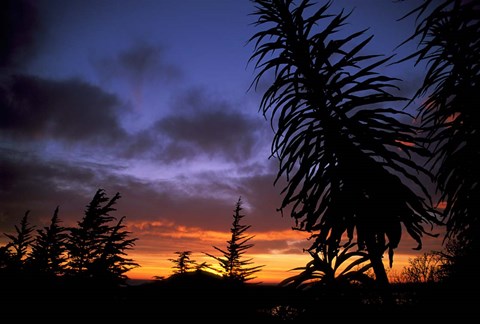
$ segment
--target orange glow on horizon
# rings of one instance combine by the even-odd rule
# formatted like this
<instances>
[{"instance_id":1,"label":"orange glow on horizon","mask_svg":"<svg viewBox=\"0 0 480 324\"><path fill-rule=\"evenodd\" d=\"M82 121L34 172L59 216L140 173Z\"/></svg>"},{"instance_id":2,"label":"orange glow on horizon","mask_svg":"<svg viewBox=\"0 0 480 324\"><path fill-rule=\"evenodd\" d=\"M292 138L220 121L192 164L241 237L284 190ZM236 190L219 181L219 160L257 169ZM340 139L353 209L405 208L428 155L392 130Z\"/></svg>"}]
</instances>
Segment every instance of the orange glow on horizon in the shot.
<instances>
[{"instance_id":1,"label":"orange glow on horizon","mask_svg":"<svg viewBox=\"0 0 480 324\"><path fill-rule=\"evenodd\" d=\"M128 252L128 256L141 265L125 274L131 279L152 280L156 277L166 278L173 274L172 269L173 264L169 259L175 258L175 251L192 251L190 258L198 264L205 262L214 267L218 265L217 261L204 253L210 253L216 256L222 256L220 252L214 249L214 245L222 249L226 248L226 241L231 238L231 233L227 231L224 232L180 225L168 220L150 222L138 222L129 225L129 230L135 233L139 233L137 244L132 250ZM258 232L252 231L248 233L254 237L251 241L255 246L245 254L245 258L252 258L252 266L265 265L255 274L257 278L251 281L275 284L298 273L292 269L305 266L311 259L310 255L306 252L302 254L303 248L307 248L310 244L307 238L311 235L306 232L283 229ZM424 251L412 251L407 249L417 245L406 235L402 243L403 248L396 251L392 270L388 265L388 258L385 254L384 262L388 275L393 278L400 275L404 267L408 265L408 260L440 244L431 238L424 238Z\"/></svg>"},{"instance_id":2,"label":"orange glow on horizon","mask_svg":"<svg viewBox=\"0 0 480 324\"><path fill-rule=\"evenodd\" d=\"M311 259L309 253L301 254L249 254L248 257L253 259L254 265L265 265L259 272L254 275L257 277L250 282L259 282L269 284L277 284L287 278L299 273L299 271L293 271L292 269L305 266ZM172 262L168 260L174 254L162 255L164 254L150 255L144 255L131 253L131 256L142 266L127 272L127 276L131 279L152 280L157 276L166 278L173 274L172 269ZM417 254L395 254L393 266L390 270L388 263L388 258L384 257L384 266L392 282L396 276L400 275L404 267L409 265L409 259L415 258ZM215 260L205 255L199 254L192 254L191 259L197 261L197 263L207 262L215 266Z\"/></svg>"}]
</instances>

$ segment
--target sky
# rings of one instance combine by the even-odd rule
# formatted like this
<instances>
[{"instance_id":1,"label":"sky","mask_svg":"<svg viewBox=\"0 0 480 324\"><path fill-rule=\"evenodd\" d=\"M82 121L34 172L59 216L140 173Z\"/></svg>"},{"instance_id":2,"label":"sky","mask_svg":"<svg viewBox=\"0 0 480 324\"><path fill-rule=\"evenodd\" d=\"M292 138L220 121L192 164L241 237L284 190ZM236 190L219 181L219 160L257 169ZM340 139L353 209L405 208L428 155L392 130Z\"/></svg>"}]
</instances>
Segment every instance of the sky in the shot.
<instances>
[{"instance_id":1,"label":"sky","mask_svg":"<svg viewBox=\"0 0 480 324\"><path fill-rule=\"evenodd\" d=\"M144 279L171 274L174 252L190 250L195 261L214 263L203 252L217 254L213 246L225 248L236 200L242 198L246 223L255 245L247 252L256 264L264 266L256 279L265 282L278 282L293 274L290 269L305 265L311 258L302 249L309 247L308 233L293 231L294 222L288 215L277 212L281 199L281 184L274 186L278 163L269 157L273 133L268 120L258 111L262 86L257 91L248 88L255 75L254 65L247 63L254 47L246 42L256 31L253 4L247 0L150 0L62 1L58 0L8 1L1 2L0 91L0 233L12 231L26 210L30 210L30 222L40 228L47 225L57 205L64 226L72 226L81 219L86 206L100 187L111 197L118 191L121 195L114 217L126 216L126 226L138 240L129 255L142 266L127 273L130 278ZM372 53L390 55L414 49L411 44L394 50L413 30L412 20L396 21L419 1L360 0L335 0L329 12L337 13L343 8L353 11L345 30L354 32L368 27L367 35L375 35L368 48ZM396 272L417 254L440 248L441 239L425 238L423 251L415 252L416 243L404 234L394 262ZM412 95L423 71L408 63L383 68L383 72L402 79L401 88L404 95ZM7 242L6 237L1 236L0 246Z\"/></svg>"}]
</instances>

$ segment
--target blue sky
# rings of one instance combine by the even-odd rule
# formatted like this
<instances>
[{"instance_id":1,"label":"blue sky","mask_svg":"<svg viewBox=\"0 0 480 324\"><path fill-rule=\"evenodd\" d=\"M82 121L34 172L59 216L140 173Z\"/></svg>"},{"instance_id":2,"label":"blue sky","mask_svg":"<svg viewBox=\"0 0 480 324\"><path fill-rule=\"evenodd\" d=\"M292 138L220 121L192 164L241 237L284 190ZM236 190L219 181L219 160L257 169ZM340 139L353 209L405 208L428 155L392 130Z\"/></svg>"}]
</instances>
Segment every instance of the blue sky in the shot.
<instances>
[{"instance_id":1,"label":"blue sky","mask_svg":"<svg viewBox=\"0 0 480 324\"><path fill-rule=\"evenodd\" d=\"M275 209L280 206L280 187L273 187L277 163L268 159L272 134L269 123L258 111L261 93L248 89L254 75L253 64L246 65L254 47L246 42L256 31L252 2L235 0L175 1L171 0L69 1L45 0L31 1L5 1L7 16L13 19L2 24L11 40L2 50L0 73L2 104L13 98L14 105L2 105L0 128L0 232L10 231L27 209L31 210L31 222L39 226L45 225L56 206L60 204L60 216L68 225L80 219L85 206L98 188L105 188L112 197L117 191L123 195L118 207L119 214L126 216L139 240L136 249L140 258L150 265L153 271L163 271L152 258L165 260L180 250L208 251L212 244L221 245L224 237L208 234L228 231L235 202L242 195L247 216L245 220L259 236L253 252L264 255L279 253L302 254L302 248L308 245L300 235L289 231L294 222L286 215L282 217ZM368 51L387 55L413 49L410 45L394 52L395 47L412 32L412 20L395 21L418 1L397 2L385 0L333 1L331 12L354 9L346 31L370 28L366 35L375 34ZM401 85L405 95L411 95L422 71L409 63L386 68L385 72L405 80ZM173 235L175 231L204 233L204 237ZM404 236L406 254L416 245ZM439 243L427 240L426 249Z\"/></svg>"}]
</instances>

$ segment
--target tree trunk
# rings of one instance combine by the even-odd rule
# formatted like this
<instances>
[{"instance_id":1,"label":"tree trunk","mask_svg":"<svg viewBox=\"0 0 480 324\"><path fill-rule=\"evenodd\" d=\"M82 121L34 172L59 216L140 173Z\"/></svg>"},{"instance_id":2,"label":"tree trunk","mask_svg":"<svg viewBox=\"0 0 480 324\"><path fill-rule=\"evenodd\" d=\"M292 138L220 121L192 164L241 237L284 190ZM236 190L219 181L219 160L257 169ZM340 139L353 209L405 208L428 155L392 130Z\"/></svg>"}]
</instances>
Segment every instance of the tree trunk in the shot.
<instances>
[{"instance_id":1,"label":"tree trunk","mask_svg":"<svg viewBox=\"0 0 480 324\"><path fill-rule=\"evenodd\" d=\"M370 244L367 244L367 248L370 258L371 263L375 274L375 281L380 295L385 306L394 306L394 300L392 294L391 288L382 259L384 248L383 246L379 246L376 242L374 243L370 242Z\"/></svg>"}]
</instances>

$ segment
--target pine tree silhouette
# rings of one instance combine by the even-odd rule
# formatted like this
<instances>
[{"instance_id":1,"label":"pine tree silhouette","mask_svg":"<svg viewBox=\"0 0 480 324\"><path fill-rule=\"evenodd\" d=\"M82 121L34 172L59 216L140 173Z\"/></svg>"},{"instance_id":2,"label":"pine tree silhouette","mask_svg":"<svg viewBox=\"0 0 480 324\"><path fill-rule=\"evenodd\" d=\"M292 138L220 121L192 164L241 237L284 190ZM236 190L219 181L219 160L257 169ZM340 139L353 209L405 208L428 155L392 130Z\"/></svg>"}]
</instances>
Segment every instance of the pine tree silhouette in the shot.
<instances>
[{"instance_id":1,"label":"pine tree silhouette","mask_svg":"<svg viewBox=\"0 0 480 324\"><path fill-rule=\"evenodd\" d=\"M34 240L32 233L35 227L29 225L28 218L30 211L27 210L20 223L20 228L15 224L16 235L4 233L11 241L7 244L6 248L8 249L12 248L13 250L10 255L10 263L8 267L9 268L14 271L21 271L25 270L25 260L27 257L28 248Z\"/></svg>"},{"instance_id":2,"label":"pine tree silhouette","mask_svg":"<svg viewBox=\"0 0 480 324\"><path fill-rule=\"evenodd\" d=\"M139 266L139 264L135 262L131 258L127 258L125 251L131 249L135 244L137 238L127 239L131 232L124 230L125 226L122 224L125 218L124 215L112 229L110 235L106 241L101 256L92 263L92 271L95 277L119 283L122 283L128 278L123 274L132 269Z\"/></svg>"},{"instance_id":3,"label":"pine tree silhouette","mask_svg":"<svg viewBox=\"0 0 480 324\"><path fill-rule=\"evenodd\" d=\"M78 226L70 229L70 234L66 243L69 259L67 266L67 270L71 276L82 278L90 278L103 279L108 278L114 281L125 279L124 273L133 267L139 266L132 260L125 257L125 250L129 249L133 246L136 239L127 239L130 232L123 230L123 218L113 227L108 224L116 218L108 214L116 210L113 206L121 196L118 192L110 200L103 189L98 189L92 200L85 211L85 215L82 220L78 222Z\"/></svg>"},{"instance_id":4,"label":"pine tree silhouette","mask_svg":"<svg viewBox=\"0 0 480 324\"><path fill-rule=\"evenodd\" d=\"M65 270L66 256L66 251L65 244L67 236L66 229L59 225L60 221L58 217L59 207L57 206L51 219L50 225L39 230L37 230L37 235L32 245L32 251L29 259L29 263L32 271L36 274L44 276L58 276L63 274Z\"/></svg>"},{"instance_id":5,"label":"pine tree silhouette","mask_svg":"<svg viewBox=\"0 0 480 324\"><path fill-rule=\"evenodd\" d=\"M243 282L254 279L255 278L254 274L261 270L262 266L249 266L253 263L251 258L244 259L244 255L247 250L254 246L254 244L248 242L255 236L248 236L244 234L252 226L240 224L241 220L246 216L241 214L242 206L241 198L238 198L234 212L232 226L230 230L231 234L231 239L227 241L227 249L224 250L214 246L215 249L223 254L223 257L218 257L208 253L205 254L218 261L221 268L221 272L223 277L229 280Z\"/></svg>"},{"instance_id":6,"label":"pine tree silhouette","mask_svg":"<svg viewBox=\"0 0 480 324\"><path fill-rule=\"evenodd\" d=\"M184 274L191 271L193 269L197 269L198 267L195 261L190 259L190 254L191 256L192 251L183 251L181 252L176 252L174 253L178 255L178 257L174 259L167 259L173 263L174 263L173 270L175 274Z\"/></svg>"}]
</instances>

